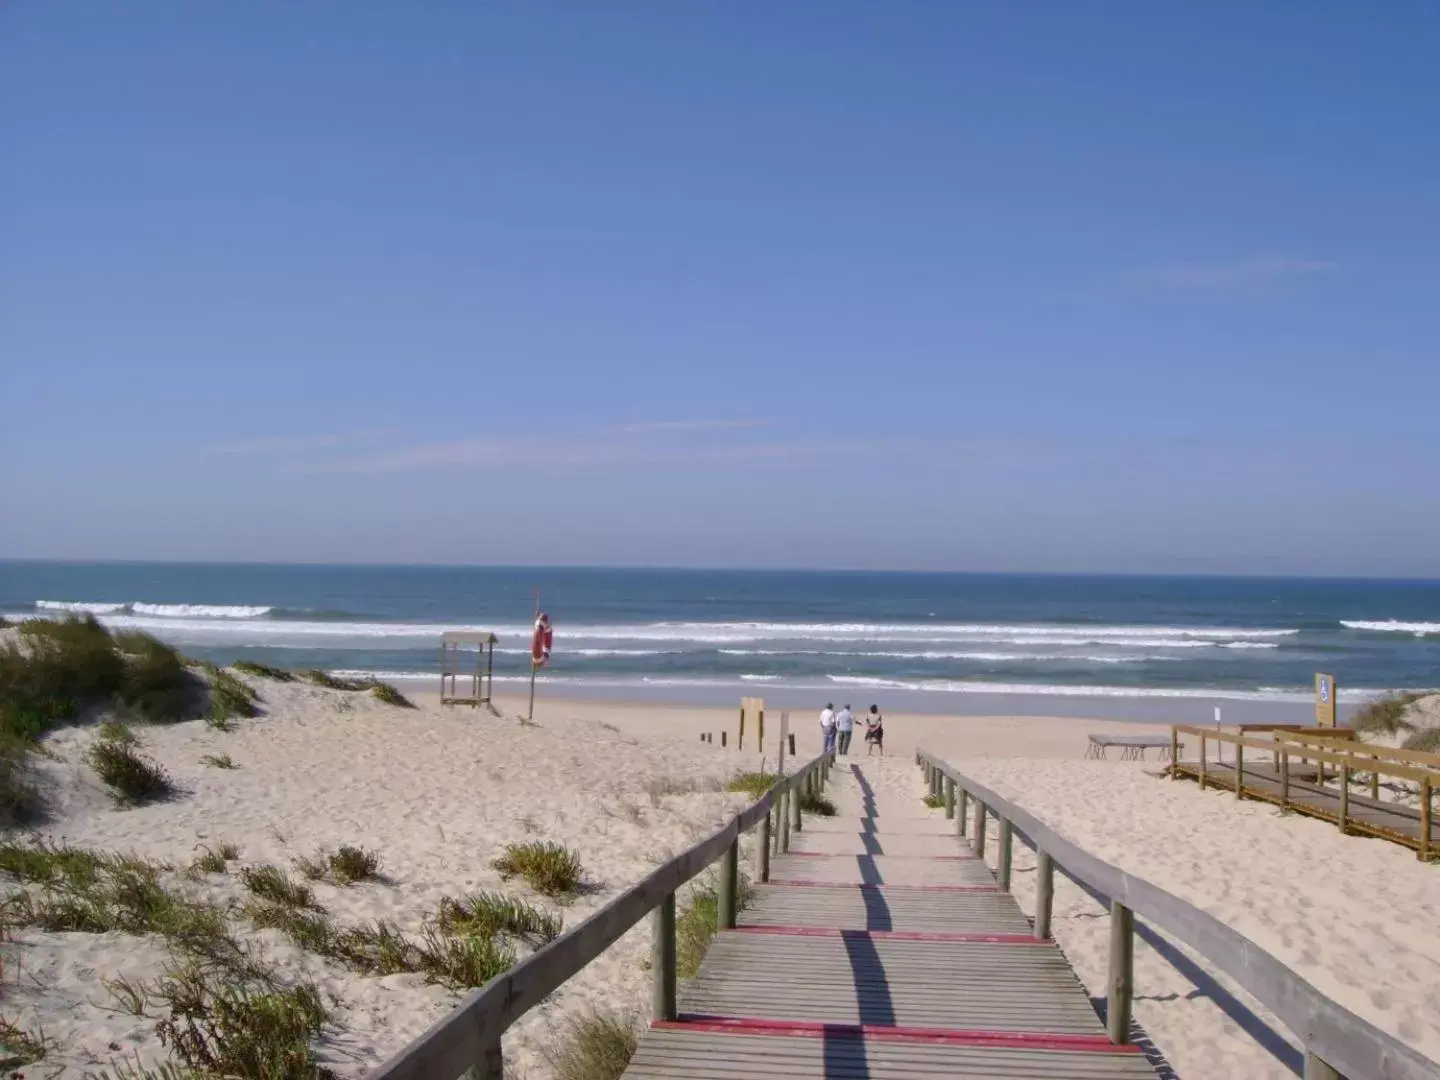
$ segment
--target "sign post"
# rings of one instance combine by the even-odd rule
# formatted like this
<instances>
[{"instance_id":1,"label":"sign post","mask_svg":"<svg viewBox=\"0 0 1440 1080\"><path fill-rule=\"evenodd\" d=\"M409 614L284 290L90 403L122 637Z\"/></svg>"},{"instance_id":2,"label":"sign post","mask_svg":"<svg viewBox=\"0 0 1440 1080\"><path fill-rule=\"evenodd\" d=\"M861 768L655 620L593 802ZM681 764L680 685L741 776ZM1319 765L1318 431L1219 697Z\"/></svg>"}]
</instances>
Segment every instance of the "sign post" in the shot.
<instances>
[{"instance_id":1,"label":"sign post","mask_svg":"<svg viewBox=\"0 0 1440 1080\"><path fill-rule=\"evenodd\" d=\"M1317 725L1323 727L1335 727L1337 722L1338 687L1333 675L1317 673L1315 677L1315 712Z\"/></svg>"}]
</instances>

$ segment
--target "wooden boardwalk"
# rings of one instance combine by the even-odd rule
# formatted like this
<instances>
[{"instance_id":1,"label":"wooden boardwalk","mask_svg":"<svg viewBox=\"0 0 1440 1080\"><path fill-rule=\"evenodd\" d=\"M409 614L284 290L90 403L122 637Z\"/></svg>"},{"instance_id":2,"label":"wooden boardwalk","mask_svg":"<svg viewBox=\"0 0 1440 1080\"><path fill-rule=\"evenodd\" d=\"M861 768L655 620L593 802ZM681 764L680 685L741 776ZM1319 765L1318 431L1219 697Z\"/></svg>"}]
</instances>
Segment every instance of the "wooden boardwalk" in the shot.
<instances>
[{"instance_id":1,"label":"wooden boardwalk","mask_svg":"<svg viewBox=\"0 0 1440 1080\"><path fill-rule=\"evenodd\" d=\"M924 812L918 794L876 795L865 774L870 762L839 760L827 792L840 810L836 819L807 818L787 854L774 857L769 883L758 885L736 928L718 934L695 980L681 988L679 1019L655 1022L642 1038L625 1077L683 1080L776 1077L828 1077L885 1080L920 1077L1152 1080L1156 1074L1136 1047L1111 1044L1086 993L1054 941L1035 939L1031 922L954 830L954 823Z\"/></svg>"},{"instance_id":2,"label":"wooden boardwalk","mask_svg":"<svg viewBox=\"0 0 1440 1080\"><path fill-rule=\"evenodd\" d=\"M1243 774L1243 797L1264 800L1291 810L1341 825L1345 831L1393 839L1419 849L1422 829L1422 811L1419 807L1377 800L1350 788L1342 801L1340 788L1318 785L1316 767L1293 762L1286 777L1274 761L1253 763L1246 761ZM1210 760L1203 764L1203 784L1234 792L1237 785L1237 771L1233 763ZM1180 761L1173 767L1178 776L1200 780L1202 775L1201 763L1197 761ZM1423 820L1430 833L1429 851L1440 851L1440 821Z\"/></svg>"}]
</instances>

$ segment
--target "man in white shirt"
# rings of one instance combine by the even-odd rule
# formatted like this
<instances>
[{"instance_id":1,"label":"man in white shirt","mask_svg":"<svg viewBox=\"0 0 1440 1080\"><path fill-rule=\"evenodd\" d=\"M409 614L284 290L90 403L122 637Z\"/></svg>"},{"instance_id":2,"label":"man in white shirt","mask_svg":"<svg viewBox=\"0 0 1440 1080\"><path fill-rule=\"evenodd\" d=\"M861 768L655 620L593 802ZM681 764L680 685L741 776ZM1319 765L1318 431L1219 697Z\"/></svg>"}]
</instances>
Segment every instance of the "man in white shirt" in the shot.
<instances>
[{"instance_id":1,"label":"man in white shirt","mask_svg":"<svg viewBox=\"0 0 1440 1080\"><path fill-rule=\"evenodd\" d=\"M827 704L820 714L820 725L822 729L823 743L823 752L828 752L834 750L836 743L836 718L832 704Z\"/></svg>"},{"instance_id":2,"label":"man in white shirt","mask_svg":"<svg viewBox=\"0 0 1440 1080\"><path fill-rule=\"evenodd\" d=\"M852 737L854 726L854 718L850 705L846 704L835 716L838 745L838 754L842 756L847 755Z\"/></svg>"}]
</instances>

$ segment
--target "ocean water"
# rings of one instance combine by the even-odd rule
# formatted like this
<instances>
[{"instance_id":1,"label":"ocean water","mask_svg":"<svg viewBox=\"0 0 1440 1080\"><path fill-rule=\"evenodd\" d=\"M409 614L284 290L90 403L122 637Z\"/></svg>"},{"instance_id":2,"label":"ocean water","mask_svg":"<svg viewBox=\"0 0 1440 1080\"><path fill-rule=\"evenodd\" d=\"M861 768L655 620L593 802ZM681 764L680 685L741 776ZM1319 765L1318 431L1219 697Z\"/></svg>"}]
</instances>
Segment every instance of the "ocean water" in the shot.
<instances>
[{"instance_id":1,"label":"ocean water","mask_svg":"<svg viewBox=\"0 0 1440 1080\"><path fill-rule=\"evenodd\" d=\"M1110 713L1127 700L1193 702L1192 716L1220 702L1309 703L1315 671L1333 672L1351 704L1369 692L1440 685L1440 582L870 573L165 564L77 564L0 562L0 613L11 619L89 610L110 627L145 631L201 657L225 662L246 658L280 665L404 677L434 675L438 637L443 628L486 628L498 633L497 678L528 679L528 638L536 588L555 626L555 655L542 680L575 695L657 697L718 702L751 693L796 704L827 698L868 701L923 694L931 708L970 713L975 703L1026 699L1014 712L1067 711L1081 698Z\"/></svg>"}]
</instances>

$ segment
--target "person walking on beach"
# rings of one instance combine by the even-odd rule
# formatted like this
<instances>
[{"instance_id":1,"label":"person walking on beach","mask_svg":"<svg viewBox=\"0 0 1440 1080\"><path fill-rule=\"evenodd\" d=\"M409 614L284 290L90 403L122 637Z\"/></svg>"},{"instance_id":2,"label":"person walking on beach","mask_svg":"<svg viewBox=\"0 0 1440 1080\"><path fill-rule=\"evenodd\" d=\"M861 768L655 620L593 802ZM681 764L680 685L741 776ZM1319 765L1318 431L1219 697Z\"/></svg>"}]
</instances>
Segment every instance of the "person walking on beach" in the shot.
<instances>
[{"instance_id":1,"label":"person walking on beach","mask_svg":"<svg viewBox=\"0 0 1440 1080\"><path fill-rule=\"evenodd\" d=\"M878 706L872 704L866 719L866 729L865 740L867 744L867 757L877 748L883 757L883 719L878 710Z\"/></svg>"},{"instance_id":2,"label":"person walking on beach","mask_svg":"<svg viewBox=\"0 0 1440 1080\"><path fill-rule=\"evenodd\" d=\"M836 719L832 704L827 703L820 715L820 725L822 730L823 744L823 752L829 753L835 749L836 739Z\"/></svg>"},{"instance_id":3,"label":"person walking on beach","mask_svg":"<svg viewBox=\"0 0 1440 1080\"><path fill-rule=\"evenodd\" d=\"M847 756L854 729L854 718L850 705L846 703L836 716L837 744L839 756Z\"/></svg>"}]
</instances>

